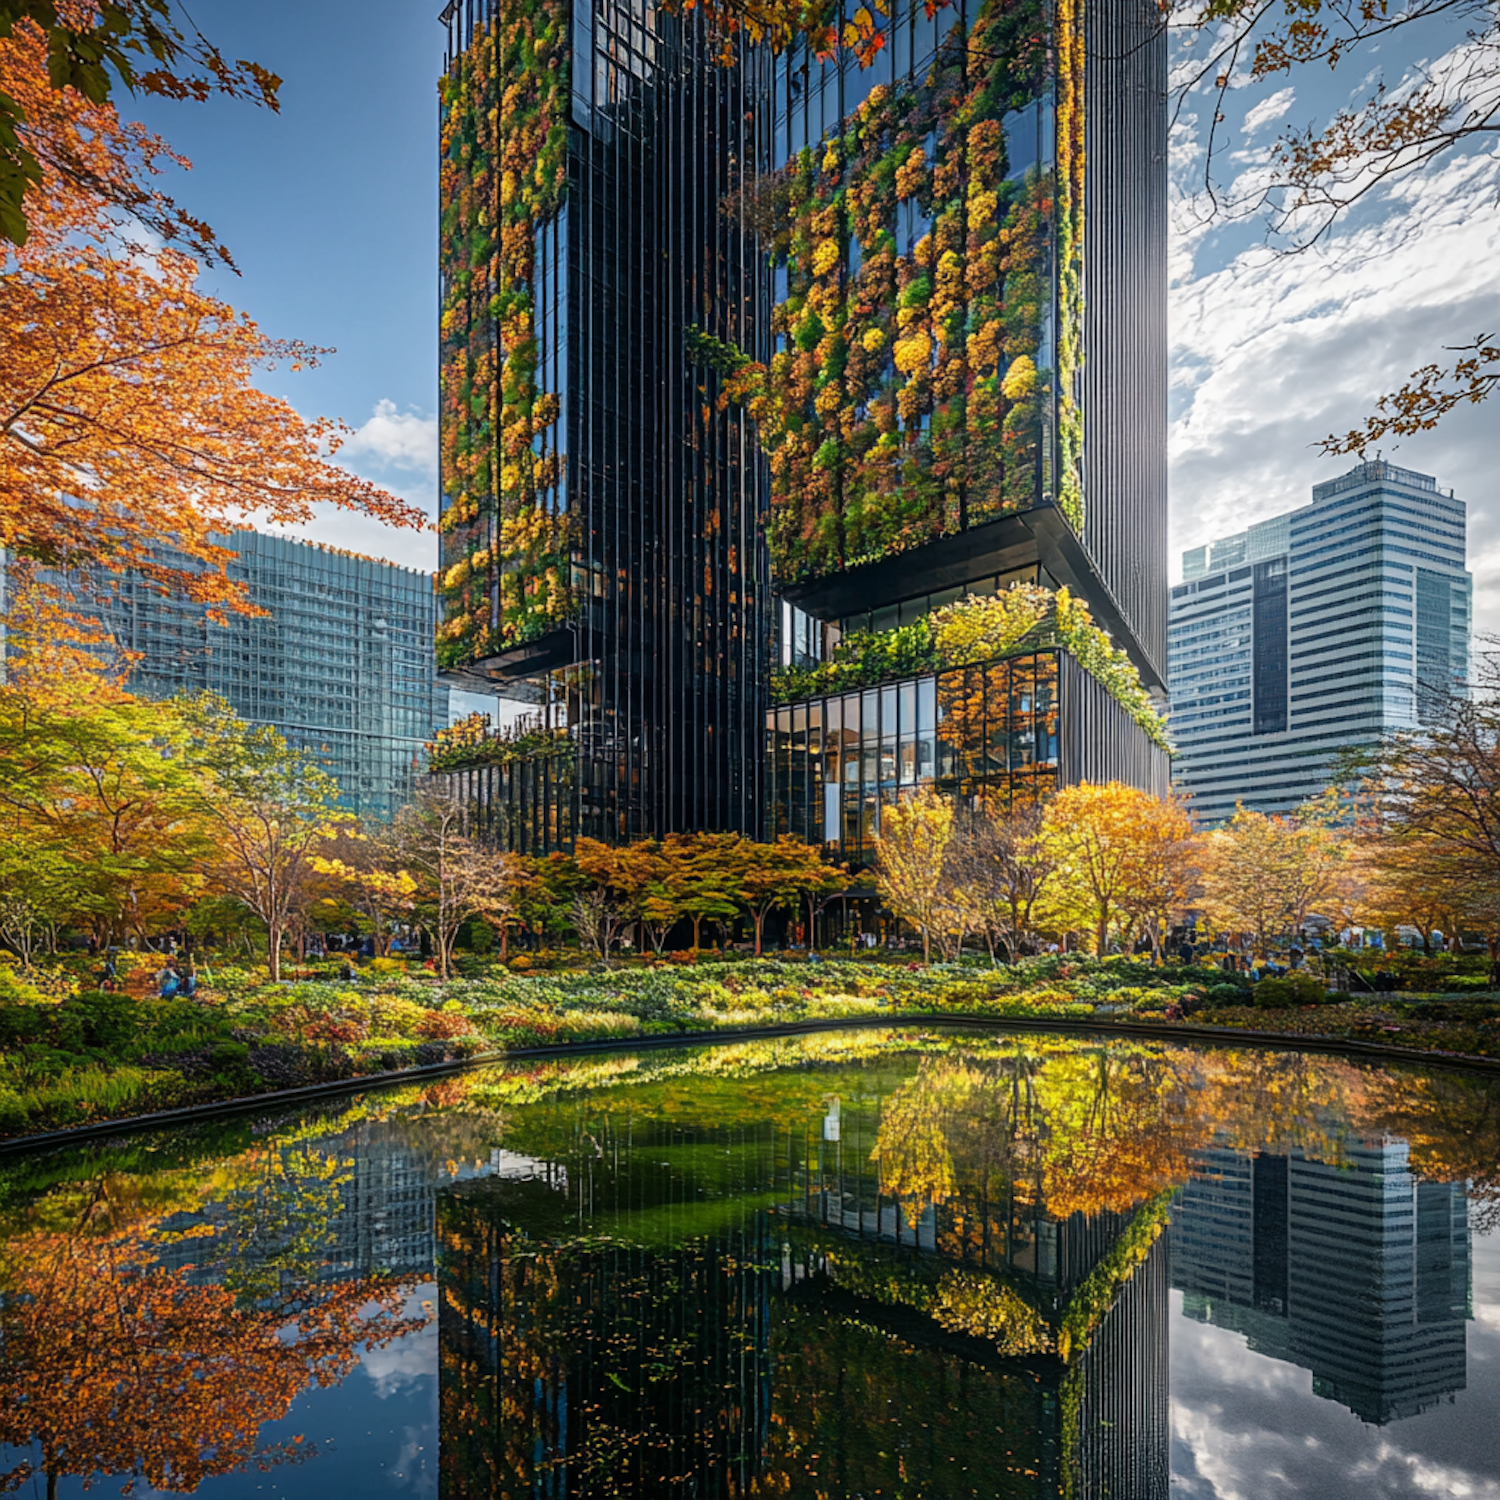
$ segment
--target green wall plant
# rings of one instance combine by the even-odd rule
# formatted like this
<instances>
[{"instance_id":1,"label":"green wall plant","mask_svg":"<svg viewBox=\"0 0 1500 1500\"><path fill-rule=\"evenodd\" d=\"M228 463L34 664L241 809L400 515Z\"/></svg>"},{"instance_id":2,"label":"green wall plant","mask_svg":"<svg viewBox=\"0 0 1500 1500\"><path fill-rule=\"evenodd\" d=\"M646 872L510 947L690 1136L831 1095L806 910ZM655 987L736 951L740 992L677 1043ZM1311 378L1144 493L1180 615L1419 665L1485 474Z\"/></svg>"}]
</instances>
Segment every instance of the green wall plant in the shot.
<instances>
[{"instance_id":1,"label":"green wall plant","mask_svg":"<svg viewBox=\"0 0 1500 1500\"><path fill-rule=\"evenodd\" d=\"M833 133L744 196L743 210L770 238L773 264L785 278L785 294L773 309L771 360L734 359L695 329L688 334L689 357L720 375L723 399L742 401L755 418L771 471L772 511L768 532L775 575L784 583L852 567L1054 498L1076 528L1082 526L1081 415L1077 400L1080 348L1082 192L1082 56L1076 0L1062 0L1052 15L1041 0L987 0L969 32L950 31L920 83L876 87ZM1028 134L1056 139L1056 162L1011 158ZM1053 479L1046 456L1055 422L1063 473Z\"/></svg>"},{"instance_id":2,"label":"green wall plant","mask_svg":"<svg viewBox=\"0 0 1500 1500\"><path fill-rule=\"evenodd\" d=\"M438 582L443 617L438 632L438 663L453 667L540 636L572 615L571 560L575 523L561 503L565 440L560 398L539 383L541 350L536 269L539 230L556 219L564 204L567 184L570 7L561 0L505 0L492 21L481 28L441 82L441 204L440 430L444 569Z\"/></svg>"},{"instance_id":3,"label":"green wall plant","mask_svg":"<svg viewBox=\"0 0 1500 1500\"><path fill-rule=\"evenodd\" d=\"M1067 650L1110 694L1159 747L1169 749L1166 728L1129 657L1094 622L1086 604L1064 587L1054 593L1038 584L1020 584L995 595L970 597L940 608L919 621L890 631L853 633L838 644L829 660L809 667L783 667L772 676L773 699L781 704L873 685L880 682L971 666L1056 647Z\"/></svg>"}]
</instances>

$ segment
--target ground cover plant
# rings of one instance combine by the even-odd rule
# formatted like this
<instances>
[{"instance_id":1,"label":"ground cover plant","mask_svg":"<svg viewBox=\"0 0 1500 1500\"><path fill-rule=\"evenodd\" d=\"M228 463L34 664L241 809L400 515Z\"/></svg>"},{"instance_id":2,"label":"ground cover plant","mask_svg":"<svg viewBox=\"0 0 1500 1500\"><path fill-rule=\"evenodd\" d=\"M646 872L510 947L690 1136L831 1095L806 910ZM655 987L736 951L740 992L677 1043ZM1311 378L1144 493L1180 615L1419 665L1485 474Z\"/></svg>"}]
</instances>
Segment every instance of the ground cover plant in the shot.
<instances>
[{"instance_id":1,"label":"ground cover plant","mask_svg":"<svg viewBox=\"0 0 1500 1500\"><path fill-rule=\"evenodd\" d=\"M1047 955L996 968L970 960L926 965L850 959L808 959L799 955L519 973L497 963L444 982L392 959L365 965L349 980L320 965L306 977L272 984L261 969L215 969L193 999L168 999L128 992L94 991L64 966L24 974L0 965L0 1135L6 1136L535 1047L711 1033L789 1023L903 1015L1035 1020L1189 1023L1308 1037L1380 1042L1450 1054L1500 1058L1500 999L1495 996L1337 996L1309 975L1258 984L1199 965L1154 966L1142 959Z\"/></svg>"}]
</instances>

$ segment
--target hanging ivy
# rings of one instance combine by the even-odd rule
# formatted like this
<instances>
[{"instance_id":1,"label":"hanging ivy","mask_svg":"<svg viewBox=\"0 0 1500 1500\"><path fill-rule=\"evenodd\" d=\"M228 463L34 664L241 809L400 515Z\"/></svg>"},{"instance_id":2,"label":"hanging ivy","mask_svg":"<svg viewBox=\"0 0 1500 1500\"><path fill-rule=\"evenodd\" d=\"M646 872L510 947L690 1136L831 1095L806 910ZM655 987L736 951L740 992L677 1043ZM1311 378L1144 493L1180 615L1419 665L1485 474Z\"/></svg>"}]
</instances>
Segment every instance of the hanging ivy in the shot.
<instances>
[{"instance_id":1,"label":"hanging ivy","mask_svg":"<svg viewBox=\"0 0 1500 1500\"><path fill-rule=\"evenodd\" d=\"M440 83L441 204L440 434L444 568L438 582L443 618L438 631L438 660L445 667L477 659L544 634L572 613L571 565L575 526L562 498L565 464L560 396L541 387L536 264L538 231L557 217L566 198L570 8L562 0L502 0Z\"/></svg>"},{"instance_id":2,"label":"hanging ivy","mask_svg":"<svg viewBox=\"0 0 1500 1500\"><path fill-rule=\"evenodd\" d=\"M439 731L435 739L426 745L428 772L433 773L455 771L481 766L503 766L525 761L551 760L571 766L574 758L574 743L565 730L539 728L510 733L494 731L489 715L474 713Z\"/></svg>"}]
</instances>

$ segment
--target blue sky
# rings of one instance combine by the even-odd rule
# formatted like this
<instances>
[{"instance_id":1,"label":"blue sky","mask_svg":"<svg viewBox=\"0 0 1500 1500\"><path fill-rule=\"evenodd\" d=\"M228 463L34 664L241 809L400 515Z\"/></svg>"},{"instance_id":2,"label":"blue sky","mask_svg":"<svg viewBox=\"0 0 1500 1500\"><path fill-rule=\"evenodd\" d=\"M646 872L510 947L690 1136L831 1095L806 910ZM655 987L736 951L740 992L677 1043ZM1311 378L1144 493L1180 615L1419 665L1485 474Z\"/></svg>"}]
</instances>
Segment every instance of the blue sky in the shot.
<instances>
[{"instance_id":1,"label":"blue sky","mask_svg":"<svg viewBox=\"0 0 1500 1500\"><path fill-rule=\"evenodd\" d=\"M201 105L122 100L122 111L142 120L193 161L194 170L171 185L180 202L209 221L232 252L242 273L209 272L206 284L258 321L266 333L337 348L315 371L270 373L262 382L306 413L340 417L362 434L346 455L353 467L430 506L435 502L437 100L444 41L437 0L194 0L189 11L203 33L231 57L250 57L283 77L280 115L223 99ZM437 541L338 515L309 528L320 539L430 567Z\"/></svg>"},{"instance_id":2,"label":"blue sky","mask_svg":"<svg viewBox=\"0 0 1500 1500\"><path fill-rule=\"evenodd\" d=\"M143 101L133 110L194 160L196 171L176 185L182 202L211 221L237 257L243 276L213 275L213 284L271 333L338 347L319 371L266 377L305 413L340 416L359 432L343 455L350 466L432 509L436 496L436 93L444 42L437 0L196 0L191 11L203 31L232 56L250 56L284 77L280 117L224 101L198 106ZM1483 147L1384 192L1315 255L1269 258L1255 223L1205 229L1195 209L1207 99L1190 101L1174 143L1172 515L1170 568L1177 577L1180 550L1306 502L1312 485L1348 467L1313 448L1324 434L1356 425L1378 395L1451 345L1500 328L1500 146ZM1234 146L1223 162L1225 179L1254 182L1280 129L1310 124L1360 97L1379 77L1397 88L1419 62L1439 66L1464 39L1461 27L1432 27L1330 73L1320 68L1263 86L1235 87L1225 111ZM1436 433L1403 443L1384 456L1437 476L1469 503L1478 625L1500 631L1500 496L1496 492L1500 404L1463 410ZM410 564L431 564L436 538L393 532L362 519L333 515L304 529L314 537Z\"/></svg>"}]
</instances>

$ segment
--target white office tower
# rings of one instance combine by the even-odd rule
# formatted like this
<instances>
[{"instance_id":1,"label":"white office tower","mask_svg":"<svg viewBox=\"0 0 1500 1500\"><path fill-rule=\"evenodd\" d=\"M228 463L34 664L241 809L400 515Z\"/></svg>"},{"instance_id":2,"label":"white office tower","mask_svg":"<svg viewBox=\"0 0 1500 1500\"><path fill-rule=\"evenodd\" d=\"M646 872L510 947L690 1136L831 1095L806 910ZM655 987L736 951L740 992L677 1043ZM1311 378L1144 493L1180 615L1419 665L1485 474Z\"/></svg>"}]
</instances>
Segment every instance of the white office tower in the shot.
<instances>
[{"instance_id":1,"label":"white office tower","mask_svg":"<svg viewBox=\"0 0 1500 1500\"><path fill-rule=\"evenodd\" d=\"M1204 824L1232 817L1237 802L1265 812L1289 812L1330 785L1342 752L1374 744L1385 734L1434 721L1468 676L1472 583L1465 566L1465 506L1431 477L1376 460L1314 488L1312 504L1183 554L1183 582L1171 590L1168 659L1175 784Z\"/></svg>"}]
</instances>

